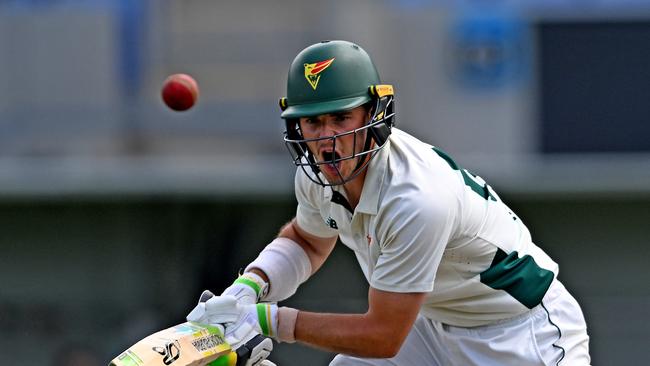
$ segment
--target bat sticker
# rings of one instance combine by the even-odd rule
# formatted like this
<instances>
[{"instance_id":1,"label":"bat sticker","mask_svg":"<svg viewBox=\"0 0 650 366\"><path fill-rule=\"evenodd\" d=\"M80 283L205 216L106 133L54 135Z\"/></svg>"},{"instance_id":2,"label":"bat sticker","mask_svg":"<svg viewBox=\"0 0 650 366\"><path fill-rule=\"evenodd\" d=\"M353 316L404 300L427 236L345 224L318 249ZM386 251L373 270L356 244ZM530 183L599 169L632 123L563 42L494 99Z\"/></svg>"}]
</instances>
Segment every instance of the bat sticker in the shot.
<instances>
[{"instance_id":1,"label":"bat sticker","mask_svg":"<svg viewBox=\"0 0 650 366\"><path fill-rule=\"evenodd\" d=\"M180 357L180 345L178 341L171 341L173 342L168 342L162 347L159 346L151 348L156 352L163 356L164 356L163 361L164 365L170 365Z\"/></svg>"}]
</instances>

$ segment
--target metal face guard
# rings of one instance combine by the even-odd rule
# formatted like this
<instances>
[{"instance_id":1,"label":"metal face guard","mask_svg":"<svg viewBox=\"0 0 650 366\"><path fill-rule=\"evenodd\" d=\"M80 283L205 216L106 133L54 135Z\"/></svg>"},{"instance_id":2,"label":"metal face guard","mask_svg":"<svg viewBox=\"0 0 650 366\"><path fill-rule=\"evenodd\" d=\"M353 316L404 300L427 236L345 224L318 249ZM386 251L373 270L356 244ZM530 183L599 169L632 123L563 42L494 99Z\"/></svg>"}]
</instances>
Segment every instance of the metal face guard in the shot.
<instances>
[{"instance_id":1,"label":"metal face guard","mask_svg":"<svg viewBox=\"0 0 650 366\"><path fill-rule=\"evenodd\" d=\"M287 148L295 165L302 168L311 181L323 186L332 186L341 185L357 177L367 166L376 153L384 146L390 134L392 123L395 113L393 107L393 95L387 95L376 99L376 103L373 109L374 111L369 123L362 127L332 136L309 139L304 139L297 119L286 119L287 128L284 139ZM319 160L309 149L306 143L331 140L332 150L336 150L337 138L353 135L353 152L349 155L343 157L333 153L329 159ZM353 159L358 159L357 167L345 178L337 167L338 163ZM339 179L334 182L327 182L320 169L324 165L330 165L335 167ZM364 148L357 152L357 141L365 134ZM375 145L371 146L374 140Z\"/></svg>"}]
</instances>

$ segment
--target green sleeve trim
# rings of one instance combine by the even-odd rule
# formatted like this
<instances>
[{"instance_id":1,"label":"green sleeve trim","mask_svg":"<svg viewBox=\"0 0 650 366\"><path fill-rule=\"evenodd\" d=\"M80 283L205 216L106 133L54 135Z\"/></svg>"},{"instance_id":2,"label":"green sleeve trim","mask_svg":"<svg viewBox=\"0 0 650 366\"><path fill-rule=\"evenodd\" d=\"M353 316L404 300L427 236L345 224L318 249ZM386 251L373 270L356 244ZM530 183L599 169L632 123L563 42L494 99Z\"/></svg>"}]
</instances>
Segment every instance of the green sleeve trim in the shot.
<instances>
[{"instance_id":1,"label":"green sleeve trim","mask_svg":"<svg viewBox=\"0 0 650 366\"><path fill-rule=\"evenodd\" d=\"M261 329L263 334L267 336L271 336L269 328L268 317L267 315L267 311L270 312L269 305L267 304L257 304L256 306L257 310L258 318L260 326Z\"/></svg>"},{"instance_id":2,"label":"green sleeve trim","mask_svg":"<svg viewBox=\"0 0 650 366\"><path fill-rule=\"evenodd\" d=\"M235 283L240 283L248 286L252 288L255 292L257 297L259 298L260 293L261 289L259 285L255 282L246 278L242 277L238 277L234 282Z\"/></svg>"}]
</instances>

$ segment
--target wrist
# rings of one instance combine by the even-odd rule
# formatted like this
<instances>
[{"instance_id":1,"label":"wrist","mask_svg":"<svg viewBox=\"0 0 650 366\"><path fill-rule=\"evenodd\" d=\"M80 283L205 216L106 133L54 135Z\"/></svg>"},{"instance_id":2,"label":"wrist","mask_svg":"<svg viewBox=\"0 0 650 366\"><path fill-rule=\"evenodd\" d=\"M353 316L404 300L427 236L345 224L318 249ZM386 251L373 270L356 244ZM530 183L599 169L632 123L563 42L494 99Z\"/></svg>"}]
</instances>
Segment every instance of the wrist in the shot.
<instances>
[{"instance_id":1,"label":"wrist","mask_svg":"<svg viewBox=\"0 0 650 366\"><path fill-rule=\"evenodd\" d=\"M295 327L297 319L298 310L290 307L279 307L275 304L264 303L254 304L257 315L261 334L273 338L279 342L294 343L295 341Z\"/></svg>"},{"instance_id":2,"label":"wrist","mask_svg":"<svg viewBox=\"0 0 650 366\"><path fill-rule=\"evenodd\" d=\"M250 271L242 274L235 280L233 284L241 284L249 287L255 292L256 298L256 302L260 301L268 292L269 287L268 280L266 280L255 271Z\"/></svg>"},{"instance_id":3,"label":"wrist","mask_svg":"<svg viewBox=\"0 0 650 366\"><path fill-rule=\"evenodd\" d=\"M295 328L298 314L298 310L293 308L287 307L278 307L278 323L277 340L280 342L293 343L296 341L295 336Z\"/></svg>"}]
</instances>

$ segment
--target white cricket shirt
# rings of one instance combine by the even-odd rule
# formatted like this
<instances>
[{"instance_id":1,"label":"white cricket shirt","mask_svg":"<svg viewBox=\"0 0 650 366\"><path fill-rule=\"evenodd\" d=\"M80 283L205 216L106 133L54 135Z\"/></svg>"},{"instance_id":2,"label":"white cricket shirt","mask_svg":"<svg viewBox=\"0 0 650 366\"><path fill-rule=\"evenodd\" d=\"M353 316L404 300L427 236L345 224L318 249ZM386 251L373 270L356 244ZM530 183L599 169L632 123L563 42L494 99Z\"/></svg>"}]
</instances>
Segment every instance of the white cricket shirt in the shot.
<instances>
[{"instance_id":1,"label":"white cricket shirt","mask_svg":"<svg viewBox=\"0 0 650 366\"><path fill-rule=\"evenodd\" d=\"M301 168L296 173L295 190L298 203L296 219L301 229L320 237L339 236L341 242L353 250L371 287L390 292L427 292L421 312L426 317L455 326L475 326L514 316L538 305L559 270L557 264L532 242L528 229L481 178L462 168L444 152L394 127L390 139L369 164L360 200L353 213L339 199L346 194L341 187L323 187L310 181Z\"/></svg>"}]
</instances>

